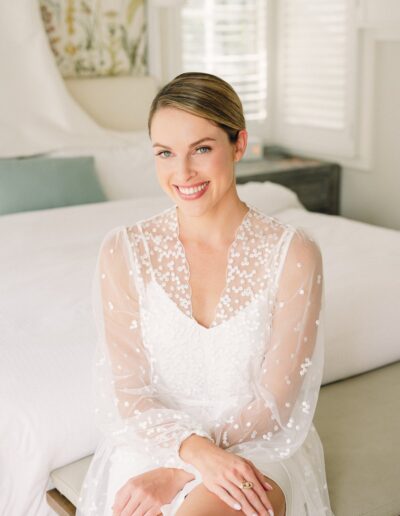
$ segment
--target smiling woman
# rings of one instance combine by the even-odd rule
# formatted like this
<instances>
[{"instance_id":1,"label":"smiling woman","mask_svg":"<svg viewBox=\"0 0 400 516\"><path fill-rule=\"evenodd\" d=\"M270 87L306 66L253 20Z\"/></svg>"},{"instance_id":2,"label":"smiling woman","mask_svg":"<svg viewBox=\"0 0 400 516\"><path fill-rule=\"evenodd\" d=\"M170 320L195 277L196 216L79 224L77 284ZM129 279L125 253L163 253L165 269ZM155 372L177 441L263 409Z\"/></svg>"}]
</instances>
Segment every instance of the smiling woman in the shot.
<instances>
[{"instance_id":1,"label":"smiling woman","mask_svg":"<svg viewBox=\"0 0 400 516\"><path fill-rule=\"evenodd\" d=\"M231 86L223 80L209 74L199 73L183 73L161 89L153 101L149 112L148 128L155 152L157 176L162 188L178 206L182 239L207 246L214 245L215 250L219 250L228 244L241 218L247 209L237 194L234 173L234 163L240 160L245 151L247 143L247 134L241 101Z\"/></svg>"},{"instance_id":2,"label":"smiling woman","mask_svg":"<svg viewBox=\"0 0 400 516\"><path fill-rule=\"evenodd\" d=\"M242 201L237 194L234 164L243 157L248 139L241 102L231 86L214 75L195 72L179 75L159 91L150 108L148 127L160 186L174 202L172 208L128 226L113 228L104 238L99 252L93 284L93 303L98 335L95 370L97 404L95 414L104 438L95 453L83 484L76 515L120 515L124 516L230 514L293 516L331 516L321 441L312 423L321 381L323 366L323 262L318 244L302 229L286 224Z\"/></svg>"}]
</instances>

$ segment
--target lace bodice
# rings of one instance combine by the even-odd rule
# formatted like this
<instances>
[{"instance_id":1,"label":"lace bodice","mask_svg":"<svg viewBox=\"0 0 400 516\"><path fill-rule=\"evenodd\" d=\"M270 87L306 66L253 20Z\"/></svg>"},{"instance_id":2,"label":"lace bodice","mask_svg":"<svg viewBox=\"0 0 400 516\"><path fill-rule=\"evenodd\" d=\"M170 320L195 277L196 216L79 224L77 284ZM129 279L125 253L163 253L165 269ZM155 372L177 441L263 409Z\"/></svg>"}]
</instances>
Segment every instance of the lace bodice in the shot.
<instances>
[{"instance_id":1,"label":"lace bodice","mask_svg":"<svg viewBox=\"0 0 400 516\"><path fill-rule=\"evenodd\" d=\"M271 219L268 233L265 223L265 216L257 210L249 209L236 230L234 239L228 251L227 265L225 286L215 310L215 316L210 327L214 327L231 317L261 293L265 288L270 272L266 267L272 247L279 237L279 225ZM152 279L167 292L169 296L187 316L193 319L191 300L190 271L184 248L179 237L179 227L176 206L155 217L129 229L130 238L134 240L138 246L143 245L142 250L139 254L142 270L148 272L147 281Z\"/></svg>"},{"instance_id":2,"label":"lace bodice","mask_svg":"<svg viewBox=\"0 0 400 516\"><path fill-rule=\"evenodd\" d=\"M98 337L94 372L97 403L95 412L99 428L116 443L136 444L160 465L187 469L179 454L181 442L193 433L207 437L223 448L239 450L241 446L262 446L270 461L290 457L303 442L311 425L318 397L323 365L323 335L321 326L323 302L323 273L321 252L317 244L305 230L288 225L248 204L249 209L238 227L228 252L225 285L215 310L214 319L208 328L197 322L192 313L190 270L184 247L179 238L179 226L176 205L129 227L118 226L105 235L99 251L93 285L93 305Z\"/></svg>"}]
</instances>

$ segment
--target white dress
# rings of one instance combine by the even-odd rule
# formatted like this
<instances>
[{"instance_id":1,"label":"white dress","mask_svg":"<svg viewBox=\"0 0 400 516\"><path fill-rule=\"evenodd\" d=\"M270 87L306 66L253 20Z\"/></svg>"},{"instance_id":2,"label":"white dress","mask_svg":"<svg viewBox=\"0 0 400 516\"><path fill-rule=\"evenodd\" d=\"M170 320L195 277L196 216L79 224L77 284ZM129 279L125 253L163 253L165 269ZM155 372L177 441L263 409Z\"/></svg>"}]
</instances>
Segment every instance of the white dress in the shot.
<instances>
[{"instance_id":1,"label":"white dress","mask_svg":"<svg viewBox=\"0 0 400 516\"><path fill-rule=\"evenodd\" d=\"M130 226L119 226L106 233L99 251L93 285L93 306L98 335L96 358L93 369L96 400L95 417L104 437L98 445L83 483L77 508L77 516L110 515L116 491L131 477L159 467L182 468L196 476L169 503L162 506L162 515L174 515L187 494L202 481L199 470L181 459L178 453L181 442L193 433L210 438L220 447L251 460L258 469L278 483L286 496L286 516L332 516L326 480L323 447L312 421L319 394L324 362L323 321L323 262L319 246L306 230L286 224L246 203L249 208L238 227L228 252L225 286L216 307L213 321L208 328L197 322L192 314L189 264L179 234L178 207L174 206Z\"/></svg>"}]
</instances>

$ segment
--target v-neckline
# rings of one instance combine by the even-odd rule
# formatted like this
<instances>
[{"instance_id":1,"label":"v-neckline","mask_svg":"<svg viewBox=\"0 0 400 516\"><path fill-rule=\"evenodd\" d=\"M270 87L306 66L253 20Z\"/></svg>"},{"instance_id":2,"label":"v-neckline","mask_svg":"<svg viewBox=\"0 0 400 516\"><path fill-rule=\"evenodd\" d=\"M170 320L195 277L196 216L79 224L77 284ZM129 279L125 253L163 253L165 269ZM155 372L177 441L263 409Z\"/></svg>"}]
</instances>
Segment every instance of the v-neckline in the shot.
<instances>
[{"instance_id":1,"label":"v-neckline","mask_svg":"<svg viewBox=\"0 0 400 516\"><path fill-rule=\"evenodd\" d=\"M226 257L225 276L224 285L213 312L213 319L208 327L197 321L193 314L193 304L192 289L190 283L190 278L191 274L190 267L185 248L180 238L180 228L178 216L178 207L176 204L173 208L175 231L175 236L182 253L187 273L188 283L189 298L188 302L190 313L188 317L197 326L206 331L210 331L219 326L215 324L218 311L222 300L225 295L228 284L228 272L230 260L233 248L236 247L239 237L242 233L252 210L252 206L247 203L245 203L248 209L235 231L233 239L228 248Z\"/></svg>"},{"instance_id":2,"label":"v-neckline","mask_svg":"<svg viewBox=\"0 0 400 516\"><path fill-rule=\"evenodd\" d=\"M183 312L171 298L165 290L157 281L153 281L152 284L155 288L159 290L173 310L175 310L184 321L188 321L192 325L205 333L209 333L219 331L219 329L224 327L228 323L238 318L244 312L250 309L255 303L265 299L265 291L260 294L253 297L249 302L236 312L227 320L223 321L217 325L206 327L198 322L194 317L191 317Z\"/></svg>"}]
</instances>

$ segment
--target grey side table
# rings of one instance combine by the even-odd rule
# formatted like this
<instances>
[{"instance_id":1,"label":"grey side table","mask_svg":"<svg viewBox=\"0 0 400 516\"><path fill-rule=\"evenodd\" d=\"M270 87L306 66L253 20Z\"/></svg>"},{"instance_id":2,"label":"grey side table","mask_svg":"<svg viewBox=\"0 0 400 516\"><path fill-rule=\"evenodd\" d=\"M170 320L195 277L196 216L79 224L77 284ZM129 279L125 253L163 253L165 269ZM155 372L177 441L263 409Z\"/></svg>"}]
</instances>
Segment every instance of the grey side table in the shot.
<instances>
[{"instance_id":1,"label":"grey side table","mask_svg":"<svg viewBox=\"0 0 400 516\"><path fill-rule=\"evenodd\" d=\"M318 212L335 215L340 215L340 190L341 166L336 163L322 161L301 156L296 156L287 154L279 156L269 156L264 149L264 159L251 161L239 161L236 165L236 184L242 184L251 181L261 182L268 181L278 183L294 191L298 196L301 203L310 211Z\"/></svg>"}]
</instances>

